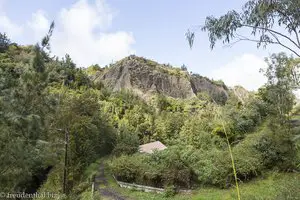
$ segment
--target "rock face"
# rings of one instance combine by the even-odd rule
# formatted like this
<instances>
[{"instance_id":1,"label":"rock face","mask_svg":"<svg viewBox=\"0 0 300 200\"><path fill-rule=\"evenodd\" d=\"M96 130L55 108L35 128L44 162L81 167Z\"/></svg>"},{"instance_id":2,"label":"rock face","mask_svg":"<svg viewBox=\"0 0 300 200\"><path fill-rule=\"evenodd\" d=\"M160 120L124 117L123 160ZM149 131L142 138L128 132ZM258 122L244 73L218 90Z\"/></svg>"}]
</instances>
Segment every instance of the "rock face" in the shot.
<instances>
[{"instance_id":1,"label":"rock face","mask_svg":"<svg viewBox=\"0 0 300 200\"><path fill-rule=\"evenodd\" d=\"M178 68L174 68L169 65L163 65L147 59L135 56L129 56L112 65L112 66L98 73L95 81L101 82L106 86L110 88L114 91L118 91L122 89L127 89L133 91L142 97L147 97L156 93L160 93L175 98L191 98L196 96L200 92L207 92L211 97L215 97L219 96L227 99L227 89L225 85L215 83L207 78L197 75L190 75L189 73Z\"/></svg>"},{"instance_id":2,"label":"rock face","mask_svg":"<svg viewBox=\"0 0 300 200\"><path fill-rule=\"evenodd\" d=\"M215 101L219 103L225 103L228 97L228 93L227 90L228 90L224 83L220 83L214 82L205 77L203 77L199 75L191 75L190 81L192 89L195 94L202 93L206 93Z\"/></svg>"},{"instance_id":3,"label":"rock face","mask_svg":"<svg viewBox=\"0 0 300 200\"><path fill-rule=\"evenodd\" d=\"M235 87L231 88L231 90L236 97L237 97L240 102L244 104L244 103L249 97L251 93L241 86L233 86Z\"/></svg>"}]
</instances>

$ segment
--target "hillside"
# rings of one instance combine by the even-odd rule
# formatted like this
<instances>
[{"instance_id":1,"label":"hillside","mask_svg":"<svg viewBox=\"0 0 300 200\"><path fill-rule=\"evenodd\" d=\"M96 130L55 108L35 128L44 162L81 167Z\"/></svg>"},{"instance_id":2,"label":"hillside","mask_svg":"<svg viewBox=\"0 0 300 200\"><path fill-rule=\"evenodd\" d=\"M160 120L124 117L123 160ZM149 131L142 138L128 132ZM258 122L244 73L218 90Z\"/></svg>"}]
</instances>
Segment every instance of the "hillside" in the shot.
<instances>
[{"instance_id":1,"label":"hillside","mask_svg":"<svg viewBox=\"0 0 300 200\"><path fill-rule=\"evenodd\" d=\"M125 1L76 1L60 3L53 1L55 9L47 2L35 1L24 5L7 0L0 8L5 11L0 34L0 199L63 200L252 200L300 200L300 104L295 93L300 91L300 0L246 0L241 8L238 1L230 3L236 10L230 9L223 14L219 13L230 6L227 2L219 5L219 10L213 2L187 4L182 1L167 2L150 1L141 3ZM221 78L227 83L239 84L228 88L223 81L205 77L202 70L198 74L192 73L184 64L180 67L160 63L141 56L165 59L172 63L194 61L209 74L213 74L217 66L222 66ZM253 51L253 46L236 44L244 41L252 42L267 51ZM202 48L206 45L218 51L213 54ZM208 44L203 39L203 35L196 32L207 32ZM113 63L100 67L97 63L108 63L113 59ZM132 55L125 57L136 50L140 56ZM196 54L190 52L193 46L198 50ZM241 85L254 89L250 92ZM200 36L199 45L194 42ZM228 49L217 48L221 44ZM185 28L183 24L193 22ZM179 8L181 13L173 12ZM116 62L115 58L124 58ZM117 15L122 17L116 21ZM37 41L41 34L45 35ZM262 60L268 52L268 57ZM211 8L213 15L209 14Z\"/></svg>"},{"instance_id":2,"label":"hillside","mask_svg":"<svg viewBox=\"0 0 300 200\"><path fill-rule=\"evenodd\" d=\"M293 74L284 74L285 78L277 77L256 93L250 92L239 86L229 89L221 82L216 82L180 69L135 56L128 57L108 67L100 68L97 64L86 69L78 68L69 55L62 59L53 58L39 46L20 46L11 43L0 55L0 127L2 131L0 145L3 160L0 164L0 168L4 169L0 177L0 188L5 192L15 192L24 191L31 194L38 192L54 192L66 199L88 200L94 183L94 200L99 199L97 195L122 199L131 199L131 191L115 189L110 181L113 176L119 181L166 189L163 195L143 194L136 199L171 199L203 196L203 189L213 187L213 192L209 189L208 197L215 193L225 199L232 194L231 190L235 188L235 175L241 187L241 196L250 199L255 199L246 188L252 188L252 184L243 184L249 181L264 180L267 174L278 174L286 180L290 179L286 171L298 173L300 165L298 116L300 107L293 108L294 102L292 88L286 80L290 80ZM264 184L268 187L274 182L279 188L269 190L271 194L256 194L264 199L276 197L280 198L288 193L298 198L297 187L280 188L276 177L270 177L272 182ZM149 154L139 154L140 145L158 141L165 145L167 149ZM185 194L175 194L181 189L193 190L192 197ZM299 185L299 180L290 180L290 185ZM233 172L231 156L234 156L235 172ZM274 57L272 62L277 63L282 57ZM291 113L295 113L290 123L286 123L290 121ZM269 70L278 69L271 65ZM284 62L295 61L287 58Z\"/></svg>"},{"instance_id":3,"label":"hillside","mask_svg":"<svg viewBox=\"0 0 300 200\"><path fill-rule=\"evenodd\" d=\"M117 62L104 70L98 71L93 79L97 82L102 82L107 87L115 91L119 91L123 89L132 90L141 97L146 98L156 93L158 93L175 98L181 98L185 99L195 97L199 93L206 93L217 102L225 102L228 97L227 87L223 83L219 84L218 83L196 74L192 74L179 68L175 68L169 65L161 64L141 57L133 56L129 56Z\"/></svg>"}]
</instances>

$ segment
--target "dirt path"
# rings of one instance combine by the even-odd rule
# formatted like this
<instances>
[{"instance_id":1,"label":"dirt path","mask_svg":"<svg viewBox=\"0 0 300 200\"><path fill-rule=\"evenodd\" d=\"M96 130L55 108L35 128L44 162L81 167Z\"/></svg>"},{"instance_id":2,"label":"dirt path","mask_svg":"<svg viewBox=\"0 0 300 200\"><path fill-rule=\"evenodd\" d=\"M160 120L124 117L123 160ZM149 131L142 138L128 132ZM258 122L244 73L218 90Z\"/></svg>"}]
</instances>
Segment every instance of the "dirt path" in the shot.
<instances>
[{"instance_id":1,"label":"dirt path","mask_svg":"<svg viewBox=\"0 0 300 200\"><path fill-rule=\"evenodd\" d=\"M123 197L117 192L112 188L109 187L108 182L105 176L104 164L102 163L101 163L99 168L100 174L95 177L95 187L97 191L99 191L101 197L107 197L108 199L119 200L127 200Z\"/></svg>"}]
</instances>

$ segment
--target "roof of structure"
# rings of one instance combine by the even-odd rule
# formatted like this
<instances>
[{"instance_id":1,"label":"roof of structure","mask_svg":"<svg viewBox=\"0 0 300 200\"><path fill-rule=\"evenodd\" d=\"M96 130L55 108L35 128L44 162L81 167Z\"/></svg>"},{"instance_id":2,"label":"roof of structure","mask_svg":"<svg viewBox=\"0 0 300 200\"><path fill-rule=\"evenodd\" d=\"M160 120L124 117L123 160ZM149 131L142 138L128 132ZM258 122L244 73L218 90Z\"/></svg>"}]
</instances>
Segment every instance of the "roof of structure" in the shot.
<instances>
[{"instance_id":1,"label":"roof of structure","mask_svg":"<svg viewBox=\"0 0 300 200\"><path fill-rule=\"evenodd\" d=\"M160 151L166 149L167 147L159 141L154 141L156 142L153 142L142 145L139 146L139 151L143 153L151 153L149 154L153 153L154 150L156 150Z\"/></svg>"}]
</instances>

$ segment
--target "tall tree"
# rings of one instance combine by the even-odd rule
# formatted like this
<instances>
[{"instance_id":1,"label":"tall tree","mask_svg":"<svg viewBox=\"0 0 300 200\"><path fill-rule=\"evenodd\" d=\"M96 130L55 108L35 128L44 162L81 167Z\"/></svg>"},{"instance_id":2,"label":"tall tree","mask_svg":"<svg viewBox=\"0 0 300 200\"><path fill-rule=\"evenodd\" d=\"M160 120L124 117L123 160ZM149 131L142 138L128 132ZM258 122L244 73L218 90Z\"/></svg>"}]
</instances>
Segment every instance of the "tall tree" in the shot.
<instances>
[{"instance_id":1,"label":"tall tree","mask_svg":"<svg viewBox=\"0 0 300 200\"><path fill-rule=\"evenodd\" d=\"M210 46L213 50L217 41L221 40L225 44L233 45L234 44L241 41L248 41L255 42L258 48L262 46L265 47L271 44L279 45L300 57L300 1L298 0L249 0L243 7L241 12L234 10L230 11L226 14L218 18L211 16L206 17L205 24L201 28L202 31L207 31L209 36ZM195 30L188 30L186 34L190 47L192 47L194 42L195 34ZM249 29L249 35L242 35L239 31L243 29Z\"/></svg>"},{"instance_id":2,"label":"tall tree","mask_svg":"<svg viewBox=\"0 0 300 200\"><path fill-rule=\"evenodd\" d=\"M46 149L41 141L44 141L47 135L46 122L46 118L51 106L45 90L47 86L47 73L43 70L37 70L45 68L45 61L46 57L40 55L44 54L41 49L35 49L34 63L30 65L24 65L18 70L19 65L15 59L18 55L13 54L10 66L4 62L0 64L0 108L0 129L4 131L1 132L0 139L1 162L0 167L0 186L3 191L20 191L25 190L30 179L41 166L45 160Z\"/></svg>"},{"instance_id":3,"label":"tall tree","mask_svg":"<svg viewBox=\"0 0 300 200\"><path fill-rule=\"evenodd\" d=\"M27 184L35 173L42 167L46 159L48 149L44 146L48 131L47 128L47 115L51 110L51 100L47 94L46 90L47 84L48 74L45 70L45 65L50 59L43 49L44 46L50 48L49 42L52 31L54 27L54 23L52 23L48 34L42 42L42 48L38 43L35 48L29 50L34 52L33 63L28 65L22 62L18 63L17 58L18 52L9 49L2 54L12 54L8 64L4 58L0 64L0 129L3 131L0 135L0 157L1 161L0 166L0 188L4 191L23 191L27 189ZM1 34L1 47L7 47L10 43L6 35Z\"/></svg>"},{"instance_id":4,"label":"tall tree","mask_svg":"<svg viewBox=\"0 0 300 200\"><path fill-rule=\"evenodd\" d=\"M59 99L59 104L57 105L57 109L51 120L51 127L53 131L52 143L56 143L58 141L65 144L64 149L65 153L64 158L64 171L62 179L63 181L62 186L62 191L67 194L72 190L72 186L79 182L82 177L83 169L93 162L99 157L111 153L114 144L115 134L113 130L102 116L100 112L100 107L98 103L99 99L99 91L91 89L79 90L66 90L65 92L63 87L63 91L55 91L53 94Z\"/></svg>"},{"instance_id":5,"label":"tall tree","mask_svg":"<svg viewBox=\"0 0 300 200\"><path fill-rule=\"evenodd\" d=\"M2 53L7 50L11 42L10 41L10 40L5 33L0 33L0 53Z\"/></svg>"},{"instance_id":6,"label":"tall tree","mask_svg":"<svg viewBox=\"0 0 300 200\"><path fill-rule=\"evenodd\" d=\"M264 87L260 89L260 94L264 101L269 104L269 114L274 117L274 124L280 125L281 128L289 124L287 122L291 113L294 104L295 96L293 93L293 91L299 88L300 84L299 78L300 74L299 75L300 60L291 58L282 53L279 54L273 54L270 58L266 60L268 64L268 67L265 71L265 76L269 79Z\"/></svg>"}]
</instances>

